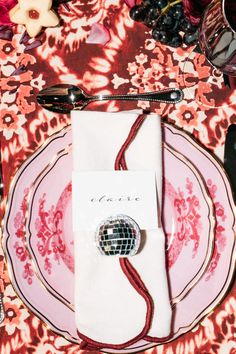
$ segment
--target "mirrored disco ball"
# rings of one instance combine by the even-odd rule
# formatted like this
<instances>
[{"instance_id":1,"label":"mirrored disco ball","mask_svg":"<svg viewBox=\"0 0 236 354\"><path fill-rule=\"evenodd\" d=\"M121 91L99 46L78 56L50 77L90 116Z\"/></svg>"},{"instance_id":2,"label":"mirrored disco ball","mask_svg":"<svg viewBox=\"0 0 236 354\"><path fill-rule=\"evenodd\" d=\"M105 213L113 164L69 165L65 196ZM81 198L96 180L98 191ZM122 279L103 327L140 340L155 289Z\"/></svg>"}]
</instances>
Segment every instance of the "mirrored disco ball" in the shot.
<instances>
[{"instance_id":1,"label":"mirrored disco ball","mask_svg":"<svg viewBox=\"0 0 236 354\"><path fill-rule=\"evenodd\" d=\"M109 217L101 222L98 227L96 231L96 245L102 255L115 256L132 256L136 254L140 245L141 235L139 227L135 221L128 216L124 215L118 215Z\"/></svg>"}]
</instances>

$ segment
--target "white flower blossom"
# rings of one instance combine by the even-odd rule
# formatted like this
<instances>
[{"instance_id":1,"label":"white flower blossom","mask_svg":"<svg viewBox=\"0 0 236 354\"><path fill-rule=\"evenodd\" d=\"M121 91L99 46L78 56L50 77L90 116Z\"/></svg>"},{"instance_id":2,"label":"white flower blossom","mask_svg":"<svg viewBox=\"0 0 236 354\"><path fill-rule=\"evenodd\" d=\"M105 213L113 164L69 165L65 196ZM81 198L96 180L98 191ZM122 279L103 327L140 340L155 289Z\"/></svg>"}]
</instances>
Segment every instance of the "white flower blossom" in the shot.
<instances>
[{"instance_id":1,"label":"white flower blossom","mask_svg":"<svg viewBox=\"0 0 236 354\"><path fill-rule=\"evenodd\" d=\"M25 25L27 31L30 37L35 37L41 31L43 27L53 27L58 25L59 19L55 12L51 10L52 4L52 0L19 0L17 5L9 12L10 18L13 23Z\"/></svg>"}]
</instances>

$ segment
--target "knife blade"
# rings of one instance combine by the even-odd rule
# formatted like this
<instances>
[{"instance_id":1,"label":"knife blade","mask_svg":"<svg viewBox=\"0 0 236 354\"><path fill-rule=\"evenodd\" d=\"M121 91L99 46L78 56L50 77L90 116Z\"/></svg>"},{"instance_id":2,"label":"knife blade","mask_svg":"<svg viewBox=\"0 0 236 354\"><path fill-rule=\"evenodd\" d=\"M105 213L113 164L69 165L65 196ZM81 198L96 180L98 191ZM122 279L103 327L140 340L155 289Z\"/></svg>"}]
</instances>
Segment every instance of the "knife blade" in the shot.
<instances>
[{"instance_id":1,"label":"knife blade","mask_svg":"<svg viewBox=\"0 0 236 354\"><path fill-rule=\"evenodd\" d=\"M224 157L224 166L230 180L234 198L235 203L236 205L236 124L231 124L228 128L226 136L225 144Z\"/></svg>"}]
</instances>

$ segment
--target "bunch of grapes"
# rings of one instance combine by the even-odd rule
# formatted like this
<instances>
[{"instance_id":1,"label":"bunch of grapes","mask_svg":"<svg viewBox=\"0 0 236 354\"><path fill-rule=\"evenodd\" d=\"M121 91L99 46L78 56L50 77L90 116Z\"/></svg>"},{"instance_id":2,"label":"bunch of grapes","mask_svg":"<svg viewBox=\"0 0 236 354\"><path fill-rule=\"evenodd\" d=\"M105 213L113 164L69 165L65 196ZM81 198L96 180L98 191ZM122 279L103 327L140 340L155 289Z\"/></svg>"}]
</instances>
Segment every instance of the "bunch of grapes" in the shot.
<instances>
[{"instance_id":1,"label":"bunch of grapes","mask_svg":"<svg viewBox=\"0 0 236 354\"><path fill-rule=\"evenodd\" d=\"M188 46L195 44L197 41L197 27L191 24L187 19L184 14L183 6L181 0L143 0L141 4L136 5L130 9L130 16L134 21L138 21L144 23L148 27L152 29L152 37L163 44L168 45L174 47L180 47L183 43Z\"/></svg>"}]
</instances>

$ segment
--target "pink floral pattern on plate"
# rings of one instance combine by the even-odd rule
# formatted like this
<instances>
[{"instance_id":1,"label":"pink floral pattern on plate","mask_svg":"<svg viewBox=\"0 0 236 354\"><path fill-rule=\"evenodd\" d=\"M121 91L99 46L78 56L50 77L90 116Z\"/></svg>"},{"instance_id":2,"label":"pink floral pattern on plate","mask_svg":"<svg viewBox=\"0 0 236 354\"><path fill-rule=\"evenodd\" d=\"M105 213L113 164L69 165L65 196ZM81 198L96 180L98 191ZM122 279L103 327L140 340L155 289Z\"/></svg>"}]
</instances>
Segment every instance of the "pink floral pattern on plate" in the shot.
<instances>
[{"instance_id":1,"label":"pink floral pattern on plate","mask_svg":"<svg viewBox=\"0 0 236 354\"><path fill-rule=\"evenodd\" d=\"M35 228L37 232L37 236L38 240L37 247L38 252L44 259L44 269L48 274L52 274L52 264L50 261L50 256L53 256L54 260L60 265L60 253L65 252L65 246L63 243L61 236L62 231L60 227L62 217L61 213L55 211L55 207L53 206L47 211L45 211L44 207L46 195L44 193L42 197L39 201L39 208L38 213L39 217L35 223Z\"/></svg>"},{"instance_id":2,"label":"pink floral pattern on plate","mask_svg":"<svg viewBox=\"0 0 236 354\"><path fill-rule=\"evenodd\" d=\"M71 308L74 300L73 250L73 234L71 220L71 195L71 174L72 154L69 146L65 146L64 150L60 148L45 166L42 173L39 174L33 183L31 190L31 194L28 200L28 216L26 223L25 241L30 254L37 274L43 285L53 294ZM65 279L68 284L66 287L61 279ZM51 193L47 192L51 189Z\"/></svg>"},{"instance_id":3,"label":"pink floral pattern on plate","mask_svg":"<svg viewBox=\"0 0 236 354\"><path fill-rule=\"evenodd\" d=\"M215 245L213 255L208 269L206 273L206 281L208 281L214 274L215 269L217 268L221 253L223 253L226 246L227 241L225 231L226 233L226 228L225 223L227 223L227 216L225 213L224 206L216 199L215 204L215 212L217 216L217 221L215 233ZM214 184L212 179L208 179L207 181L207 185L209 189L211 195L213 199L218 198L216 196L217 187L218 188L216 184Z\"/></svg>"},{"instance_id":4,"label":"pink floral pattern on plate","mask_svg":"<svg viewBox=\"0 0 236 354\"><path fill-rule=\"evenodd\" d=\"M176 151L166 142L164 145L163 155L164 165L164 177L165 181L164 188L163 221L165 232L170 235L167 246L168 253L167 260L172 266L168 269L172 303L176 303L185 296L198 281L209 264L214 242L214 227L215 223L213 213L213 205L205 184L201 176L198 171L190 161ZM191 267L185 268L184 264L191 264Z\"/></svg>"},{"instance_id":5,"label":"pink floral pattern on plate","mask_svg":"<svg viewBox=\"0 0 236 354\"><path fill-rule=\"evenodd\" d=\"M8 202L9 214L6 218L7 222L5 231L4 244L3 246L6 251L9 269L12 273L12 281L17 292L24 304L37 316L42 319L57 333L69 339L73 342L78 342L78 338L74 323L74 313L72 308L66 306L60 301L59 301L46 290L35 275L30 287L27 280L24 276L24 262L16 255L14 245L18 240L16 235L15 218L22 206L22 202L25 198L25 191L32 188L31 182L37 177L41 170L45 165L48 145L53 155L60 149L61 139L67 145L71 140L71 132L64 128L61 132L56 134L56 139L53 138L49 143L45 144L23 164L16 174L13 185L17 186L15 190L13 186ZM25 242L21 244L29 259L29 263L33 266L32 261ZM24 226L26 223L26 219L24 215ZM26 202L28 203L28 197Z\"/></svg>"},{"instance_id":6,"label":"pink floral pattern on plate","mask_svg":"<svg viewBox=\"0 0 236 354\"><path fill-rule=\"evenodd\" d=\"M29 189L25 189L24 192L24 196L21 205L20 210L15 216L14 220L15 234L18 240L14 243L14 247L17 258L24 264L23 269L23 275L22 273L23 278L27 280L28 285L32 285L33 279L35 275L31 262L29 255L25 246L25 222L27 207L27 200L29 192Z\"/></svg>"},{"instance_id":7,"label":"pink floral pattern on plate","mask_svg":"<svg viewBox=\"0 0 236 354\"><path fill-rule=\"evenodd\" d=\"M64 227L63 223L64 213L71 195L71 182L66 187L62 193L56 206L52 205L50 209L46 211L45 208L46 197L46 193L43 194L42 198L39 199L38 217L35 221L35 229L37 232L36 236L39 240L37 244L37 248L39 253L44 259L44 269L48 272L49 276L52 272L52 263L49 261L52 256L60 265L60 259L62 259L71 272L74 272L74 262L73 258L71 254L67 249L65 238Z\"/></svg>"},{"instance_id":8,"label":"pink floral pattern on plate","mask_svg":"<svg viewBox=\"0 0 236 354\"><path fill-rule=\"evenodd\" d=\"M193 241L192 258L193 258L197 255L197 251L199 246L199 241L200 235L202 228L200 209L200 205L199 198L193 194L193 181L192 183L188 177L186 180L186 191L187 195L181 190L176 191L169 181L165 178L165 191L171 200L172 203L175 207L176 217L181 226L180 230L174 233L174 239L171 243L172 234L168 232L166 233L168 238L167 244L168 251L167 255L168 263L168 267L171 268L174 264L180 254L183 247L188 245L189 242Z\"/></svg>"},{"instance_id":9,"label":"pink floral pattern on plate","mask_svg":"<svg viewBox=\"0 0 236 354\"><path fill-rule=\"evenodd\" d=\"M183 334L186 323L187 314L181 317L178 316L178 312L182 312L184 308L188 308L188 316L196 317L192 324L193 327L200 319L211 311L217 306L224 295L230 284L234 273L235 255L235 233L236 229L234 208L234 203L230 186L227 176L222 167L215 158L187 134L173 126L169 125L165 125L164 130L165 138L171 146L188 158L196 167L206 182L207 187L214 203L216 224L215 235L215 245L217 245L217 226L222 225L222 216L223 216L225 233L227 236L225 245L218 254L217 262L214 262L216 267L211 268L211 263L202 278L185 298L180 303L175 305L176 313L176 320L174 324L174 328L178 327L177 336ZM204 309L203 305L204 301L208 303L208 307ZM213 274L209 277L209 272ZM223 215L227 215L227 219Z\"/></svg>"}]
</instances>

